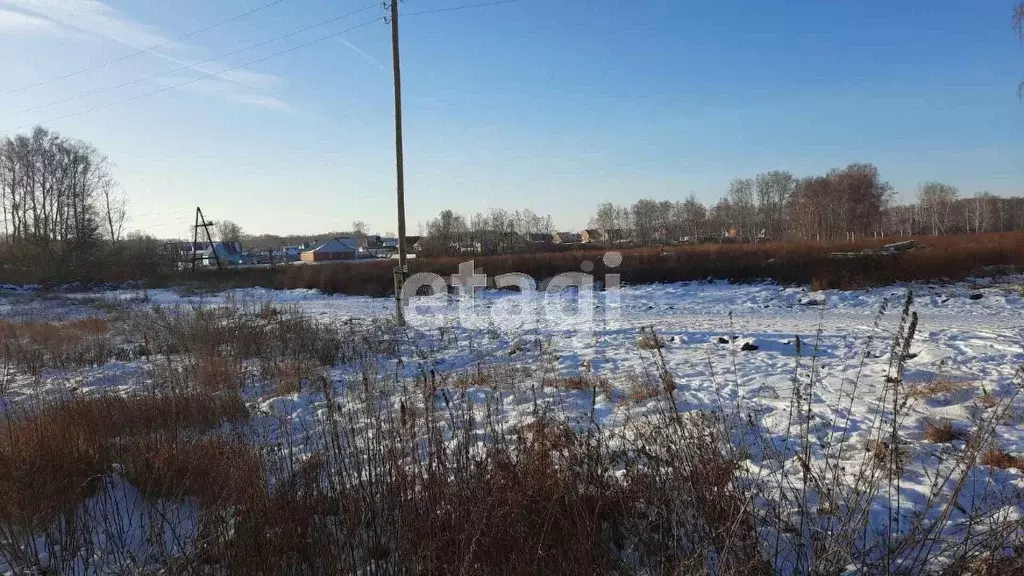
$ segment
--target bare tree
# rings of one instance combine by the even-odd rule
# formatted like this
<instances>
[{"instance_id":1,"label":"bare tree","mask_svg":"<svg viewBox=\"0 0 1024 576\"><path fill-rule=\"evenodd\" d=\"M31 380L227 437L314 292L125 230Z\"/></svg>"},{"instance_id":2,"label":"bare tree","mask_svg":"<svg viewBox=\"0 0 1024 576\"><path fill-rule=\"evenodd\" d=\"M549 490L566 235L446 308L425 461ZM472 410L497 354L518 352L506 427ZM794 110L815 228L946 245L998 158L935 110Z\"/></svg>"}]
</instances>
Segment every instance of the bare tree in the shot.
<instances>
[{"instance_id":1,"label":"bare tree","mask_svg":"<svg viewBox=\"0 0 1024 576\"><path fill-rule=\"evenodd\" d=\"M230 243L241 242L243 234L242 228L234 222L229 220L222 220L217 223L215 228L219 241L225 243Z\"/></svg>"},{"instance_id":2,"label":"bare tree","mask_svg":"<svg viewBox=\"0 0 1024 576\"><path fill-rule=\"evenodd\" d=\"M728 196L733 221L730 226L739 227L739 237L749 240L756 238L759 232L757 228L757 214L754 191L754 179L734 179L730 185Z\"/></svg>"},{"instance_id":3,"label":"bare tree","mask_svg":"<svg viewBox=\"0 0 1024 576\"><path fill-rule=\"evenodd\" d=\"M693 240L697 240L707 235L707 224L708 216L706 207L698 201L694 194L690 194L684 202L679 206L676 218L682 220L682 226L683 236Z\"/></svg>"},{"instance_id":4,"label":"bare tree","mask_svg":"<svg viewBox=\"0 0 1024 576\"><path fill-rule=\"evenodd\" d=\"M946 184L935 182L927 182L920 186L918 194L918 202L931 227L931 234L936 235L946 233L949 222L951 208L959 193L955 187Z\"/></svg>"},{"instance_id":5,"label":"bare tree","mask_svg":"<svg viewBox=\"0 0 1024 576\"><path fill-rule=\"evenodd\" d=\"M786 207L796 187L797 180L791 173L783 171L774 171L758 175L755 179L755 185L758 204L758 214L760 223L769 239L780 240L785 232L785 213Z\"/></svg>"},{"instance_id":6,"label":"bare tree","mask_svg":"<svg viewBox=\"0 0 1024 576\"><path fill-rule=\"evenodd\" d=\"M0 140L0 215L4 220L4 232L9 242L30 243L50 253L81 250L101 237L102 192L112 181L110 162L88 144L63 137L42 127L36 127L30 135L17 135Z\"/></svg>"},{"instance_id":7,"label":"bare tree","mask_svg":"<svg viewBox=\"0 0 1024 576\"><path fill-rule=\"evenodd\" d=\"M114 182L110 181L102 187L102 209L107 235L110 242L115 244L119 242L122 238L125 221L127 214L127 198L123 190L115 186Z\"/></svg>"},{"instance_id":8,"label":"bare tree","mask_svg":"<svg viewBox=\"0 0 1024 576\"><path fill-rule=\"evenodd\" d=\"M352 228L353 232L357 237L362 238L366 237L368 234L369 226L365 221L357 220L352 222Z\"/></svg>"}]
</instances>

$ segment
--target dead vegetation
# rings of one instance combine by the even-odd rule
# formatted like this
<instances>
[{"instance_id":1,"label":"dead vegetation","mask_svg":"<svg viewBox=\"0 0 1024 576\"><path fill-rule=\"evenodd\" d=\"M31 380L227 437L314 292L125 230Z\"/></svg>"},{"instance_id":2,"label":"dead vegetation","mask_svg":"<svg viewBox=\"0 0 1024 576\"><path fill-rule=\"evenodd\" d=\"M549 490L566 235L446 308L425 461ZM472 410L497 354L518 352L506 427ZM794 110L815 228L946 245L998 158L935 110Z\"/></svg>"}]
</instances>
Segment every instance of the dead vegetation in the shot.
<instances>
[{"instance_id":1,"label":"dead vegetation","mask_svg":"<svg viewBox=\"0 0 1024 576\"><path fill-rule=\"evenodd\" d=\"M984 452L981 456L979 462L984 465L1002 469L1016 469L1024 471L1024 457L1011 454L1000 449L993 447Z\"/></svg>"},{"instance_id":2,"label":"dead vegetation","mask_svg":"<svg viewBox=\"0 0 1024 576\"><path fill-rule=\"evenodd\" d=\"M104 364L113 359L115 350L112 341L107 337L108 321L100 318L87 318L68 322L12 322L0 319L0 364L13 367L36 375L45 368L72 369Z\"/></svg>"},{"instance_id":3,"label":"dead vegetation","mask_svg":"<svg viewBox=\"0 0 1024 576\"><path fill-rule=\"evenodd\" d=\"M909 387L906 393L912 398L921 400L926 399L934 399L953 396L972 387L973 383L944 379L938 379L929 382Z\"/></svg>"},{"instance_id":4,"label":"dead vegetation","mask_svg":"<svg viewBox=\"0 0 1024 576\"><path fill-rule=\"evenodd\" d=\"M22 529L40 528L72 510L73 506L92 493L98 480L110 472L114 463L136 460L140 455L148 452L146 443L156 438L173 443L193 435L209 431L226 422L244 422L250 415L239 397L193 393L178 393L152 396L130 396L66 397L21 411L9 412L0 427L0 468L6 472L0 476L0 525ZM196 461L197 467L217 465L200 459Z\"/></svg>"},{"instance_id":5,"label":"dead vegetation","mask_svg":"<svg viewBox=\"0 0 1024 576\"><path fill-rule=\"evenodd\" d=\"M645 333L638 339L637 344L640 349L647 350L659 350L665 348L665 343L664 339L658 336L651 331L650 333Z\"/></svg>"},{"instance_id":6,"label":"dead vegetation","mask_svg":"<svg viewBox=\"0 0 1024 576\"><path fill-rule=\"evenodd\" d=\"M569 395L572 402L593 402L609 383L593 374L566 377L509 366L484 366L445 375L430 368L411 378L397 377L396 341L384 326L329 326L285 309L237 306L224 311L155 309L123 320L136 328L151 352L151 395L71 395L6 410L0 439L0 556L15 572L40 571L46 555L51 573L107 561L124 572L364 574L774 574L786 568L798 573L884 573L894 562L913 574L1009 565L990 551L1007 549L1023 522L1010 519L951 542L942 536L988 515L975 498L958 515L959 489L975 457L988 466L1020 467L1021 458L987 448L1001 414L993 410L967 434L940 422L924 432L934 443L963 438L967 444L953 462L933 472L934 489L923 504L878 497L899 493L899 481L916 462L899 426L907 412L890 395L901 394L902 366L893 366L861 453L845 454L843 438L824 437L812 427L815 373L798 378L789 416L792 434L782 443L752 413L680 410L670 372L657 347L643 354L653 363L632 379L631 400L663 398L620 429L602 429L594 418L561 418L537 398L537 384L590 393ZM314 391L318 424L306 430L275 432L254 426L243 399ZM112 559L99 554L94 535L126 532L173 533L175 544L138 551L123 543ZM110 495L112 477L123 481L162 515L96 511L82 518L83 501L123 502L124 493ZM878 513L914 519L906 526L865 539ZM916 326L907 298L894 350L910 348ZM513 395L533 395L528 417L512 419L504 402ZM831 409L835 433L846 435L848 425ZM187 507L196 506L194 520L180 521ZM949 392L948 387L934 386L922 394Z\"/></svg>"},{"instance_id":7,"label":"dead vegetation","mask_svg":"<svg viewBox=\"0 0 1024 576\"><path fill-rule=\"evenodd\" d=\"M594 276L599 279L610 273L620 274L623 282L634 284L725 279L737 282L773 280L783 284L811 285L815 290L864 288L901 282L937 279L962 279L983 270L1006 273L1024 266L1024 233L991 233L981 234L936 236L919 239L920 249L900 253L836 260L828 255L834 252L858 252L892 242L892 238L863 240L855 243L822 243L799 241L752 244L683 245L620 249L624 259L620 266L610 269L601 261L605 249L585 247L564 252L494 256L474 256L475 264L491 276L512 272L524 273L540 281L568 271L578 271L584 260L595 263ZM383 296L393 294L392 266L385 261L354 264L343 263L318 266L287 266L272 270L249 269L229 270L222 274L207 272L193 276L190 281L211 282L221 286L261 286L273 288L312 288L331 293ZM461 259L453 257L418 258L410 264L410 273L430 272L446 277L456 273Z\"/></svg>"},{"instance_id":8,"label":"dead vegetation","mask_svg":"<svg viewBox=\"0 0 1024 576\"><path fill-rule=\"evenodd\" d=\"M967 439L967 433L961 430L956 429L950 421L942 421L940 422L926 422L923 436L927 441L935 443L950 443L956 441L962 441Z\"/></svg>"}]
</instances>

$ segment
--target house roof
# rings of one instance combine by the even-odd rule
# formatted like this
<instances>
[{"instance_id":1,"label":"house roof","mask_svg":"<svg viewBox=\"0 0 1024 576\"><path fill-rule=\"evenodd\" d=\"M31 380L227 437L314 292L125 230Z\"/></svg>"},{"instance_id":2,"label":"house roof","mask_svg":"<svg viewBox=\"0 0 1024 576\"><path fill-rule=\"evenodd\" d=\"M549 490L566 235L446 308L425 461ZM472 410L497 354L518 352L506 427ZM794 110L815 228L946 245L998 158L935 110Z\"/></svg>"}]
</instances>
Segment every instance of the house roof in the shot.
<instances>
[{"instance_id":1,"label":"house roof","mask_svg":"<svg viewBox=\"0 0 1024 576\"><path fill-rule=\"evenodd\" d=\"M524 233L523 236L527 240L535 242L541 242L550 241L552 237L552 234L540 233Z\"/></svg>"},{"instance_id":2,"label":"house roof","mask_svg":"<svg viewBox=\"0 0 1024 576\"><path fill-rule=\"evenodd\" d=\"M359 252L359 243L357 239L349 237L339 237L330 240L310 250L311 252L330 253L355 252Z\"/></svg>"}]
</instances>

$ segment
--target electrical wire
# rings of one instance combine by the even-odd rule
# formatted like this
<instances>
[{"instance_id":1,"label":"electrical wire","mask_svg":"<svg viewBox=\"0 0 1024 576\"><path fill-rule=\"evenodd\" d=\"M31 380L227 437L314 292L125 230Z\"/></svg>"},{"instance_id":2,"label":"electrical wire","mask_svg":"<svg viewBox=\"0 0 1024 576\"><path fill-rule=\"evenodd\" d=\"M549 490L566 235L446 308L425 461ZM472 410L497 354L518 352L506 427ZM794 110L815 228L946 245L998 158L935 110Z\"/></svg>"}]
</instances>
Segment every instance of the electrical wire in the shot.
<instances>
[{"instance_id":1,"label":"electrical wire","mask_svg":"<svg viewBox=\"0 0 1024 576\"><path fill-rule=\"evenodd\" d=\"M182 35L178 37L125 55L102 63L84 68L59 76L11 90L0 92L0 97L22 92L31 89L47 85L106 67L184 40L206 32L246 17L281 3L286 0L272 0L272 1L244 12L194 31Z\"/></svg>"},{"instance_id":2,"label":"electrical wire","mask_svg":"<svg viewBox=\"0 0 1024 576\"><path fill-rule=\"evenodd\" d=\"M461 10L501 5L520 1L518 0L493 0L493 1L462 5L442 8L430 9L407 13L401 13L403 17L456 11Z\"/></svg>"},{"instance_id":3,"label":"electrical wire","mask_svg":"<svg viewBox=\"0 0 1024 576\"><path fill-rule=\"evenodd\" d=\"M220 71L193 78L177 84L169 85L144 93L120 100L99 105L94 107L47 119L43 121L4 130L4 132L11 132L29 128L37 124L48 123L90 113L98 110L116 106L157 94L173 89L178 88L249 66L284 54L289 53L367 26L376 23L380 22L380 18L375 18L352 27L320 37L316 39L234 66L225 69Z\"/></svg>"},{"instance_id":4,"label":"electrical wire","mask_svg":"<svg viewBox=\"0 0 1024 576\"><path fill-rule=\"evenodd\" d=\"M226 58L240 53L322 27L356 15L379 6L375 3L359 9L294 31L279 35L269 39L252 44L197 62L185 65L148 76L138 78L113 86L93 90L56 100L0 114L0 118L21 114L47 108L116 90L152 80L168 75L192 69L202 65ZM229 71L223 70L217 74Z\"/></svg>"},{"instance_id":5,"label":"electrical wire","mask_svg":"<svg viewBox=\"0 0 1024 576\"><path fill-rule=\"evenodd\" d=\"M380 21L378 17L352 27L258 58L212 73L207 74L179 83L163 87L130 97L25 125L4 130L5 133L29 128L38 124L53 122L124 104L161 93L175 88L179 88L236 70L288 53L301 49L356 30ZM193 64L132 81L114 87L93 91L58 101L0 115L2 117L39 109L131 85L217 60L311 30L364 12L379 5L375 3L352 12L291 32ZM509 4L520 0L494 0L486 2L425 10L403 14L403 16L414 16Z\"/></svg>"}]
</instances>

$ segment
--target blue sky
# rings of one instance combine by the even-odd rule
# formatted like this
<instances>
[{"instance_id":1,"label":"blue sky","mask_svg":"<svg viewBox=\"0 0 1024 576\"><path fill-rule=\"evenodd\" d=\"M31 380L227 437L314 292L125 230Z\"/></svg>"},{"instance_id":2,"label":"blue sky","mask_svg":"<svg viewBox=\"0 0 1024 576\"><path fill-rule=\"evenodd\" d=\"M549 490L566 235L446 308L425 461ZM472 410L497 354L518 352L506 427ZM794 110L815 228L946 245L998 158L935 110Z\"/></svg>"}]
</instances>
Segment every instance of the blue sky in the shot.
<instances>
[{"instance_id":1,"label":"blue sky","mask_svg":"<svg viewBox=\"0 0 1024 576\"><path fill-rule=\"evenodd\" d=\"M402 25L409 233L446 206L468 214L494 207L550 213L562 229L582 228L599 201L630 203L641 197L680 200L692 192L709 204L720 198L732 178L780 168L805 176L854 162L871 162L908 199L923 180L943 180L965 193L1024 194L1024 105L1016 93L1024 72L1024 48L1009 26L1014 0L727 1L521 0L502 5L405 17ZM203 77L381 16L379 6L332 24L189 69L192 64L368 6L359 0L287 0L229 24L109 66L40 87L7 93L163 42L265 4L270 0L0 0L0 130L8 135L40 122L70 136L90 141L111 158L130 199L133 226L163 236L184 236L197 204L212 218L231 218L249 232L298 233L345 229L363 219L377 232L395 232L390 36L383 22L212 77ZM456 6L481 0L404 0L404 13ZM29 112L18 111L177 69L174 73ZM122 103L126 99L184 82L192 83Z\"/></svg>"}]
</instances>

